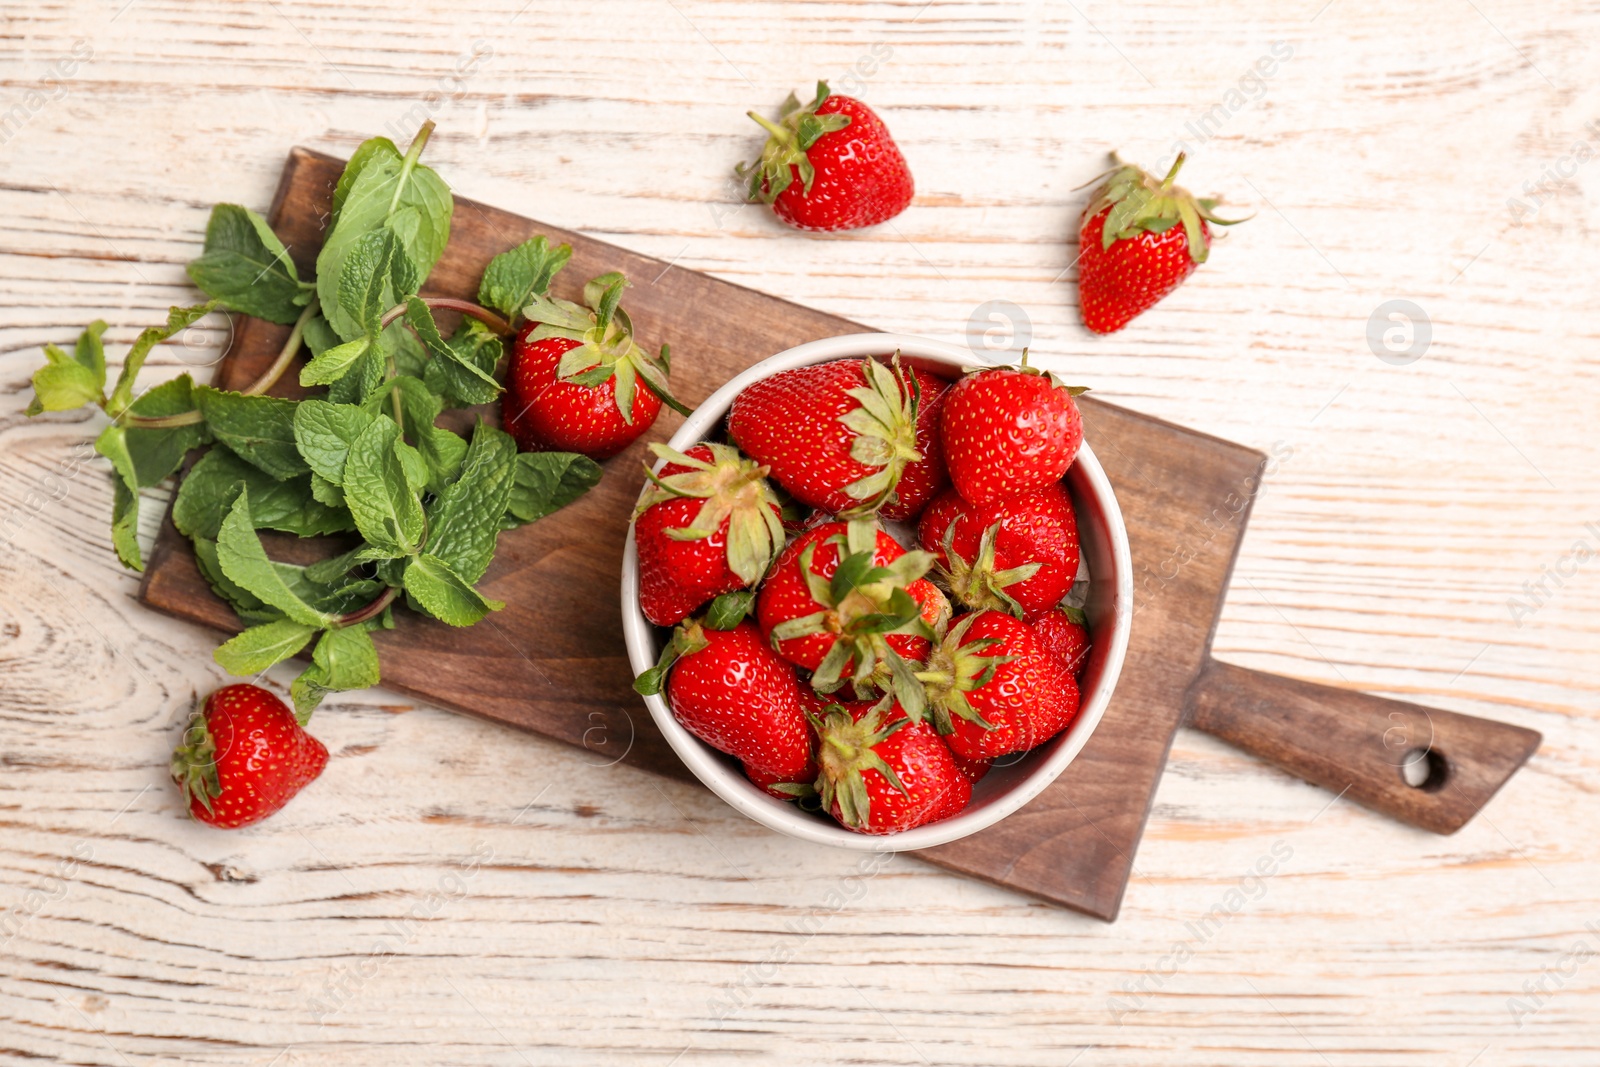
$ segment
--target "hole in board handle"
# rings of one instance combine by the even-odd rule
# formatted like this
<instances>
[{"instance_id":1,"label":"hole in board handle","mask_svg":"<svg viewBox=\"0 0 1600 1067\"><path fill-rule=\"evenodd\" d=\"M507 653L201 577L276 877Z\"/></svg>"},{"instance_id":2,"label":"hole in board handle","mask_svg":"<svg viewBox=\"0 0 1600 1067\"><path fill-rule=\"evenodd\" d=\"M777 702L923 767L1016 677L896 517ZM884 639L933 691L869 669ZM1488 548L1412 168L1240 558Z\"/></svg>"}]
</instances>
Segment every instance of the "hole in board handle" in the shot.
<instances>
[{"instance_id":1,"label":"hole in board handle","mask_svg":"<svg viewBox=\"0 0 1600 1067\"><path fill-rule=\"evenodd\" d=\"M1449 766L1444 757L1435 750L1418 747L1408 751L1403 758L1399 768L1402 781L1409 787L1431 793L1441 790L1449 777Z\"/></svg>"}]
</instances>

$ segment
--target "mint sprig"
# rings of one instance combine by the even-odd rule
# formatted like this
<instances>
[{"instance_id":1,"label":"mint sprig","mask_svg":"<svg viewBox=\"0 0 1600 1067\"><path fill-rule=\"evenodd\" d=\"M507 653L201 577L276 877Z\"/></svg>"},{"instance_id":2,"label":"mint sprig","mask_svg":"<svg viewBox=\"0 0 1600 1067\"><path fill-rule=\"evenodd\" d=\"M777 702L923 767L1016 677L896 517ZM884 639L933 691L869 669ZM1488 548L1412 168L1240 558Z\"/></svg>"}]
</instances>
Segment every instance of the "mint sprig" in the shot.
<instances>
[{"instance_id":1,"label":"mint sprig","mask_svg":"<svg viewBox=\"0 0 1600 1067\"><path fill-rule=\"evenodd\" d=\"M137 533L140 490L157 485L189 465L171 505L174 526L191 541L201 574L247 626L217 649L214 658L230 673L250 677L309 650L310 662L290 689L302 723L329 693L378 684L381 659L372 635L393 625L397 603L451 626L469 626L503 605L475 588L492 563L500 532L547 516L599 483L603 470L589 458L569 453L518 453L510 436L480 421L467 435L437 424L445 411L492 401L503 389L495 375L507 337L529 308L541 306L572 249L539 237L506 251L486 266L477 303L418 295L448 241L453 202L448 186L418 159L433 127L428 122L405 152L383 137L359 146L334 189L330 228L311 277L303 277L290 252L261 216L240 205L219 204L209 218L203 252L187 269L207 300L171 310L165 323L138 334L109 390L103 321L86 328L70 350L47 344L28 415L98 406L111 418L95 442L114 473L112 544L123 564L137 571L143 564ZM272 366L255 382L238 391L197 384L185 373L139 393L138 378L156 347L218 310L293 326ZM283 536L345 538L344 551L309 567L279 562L269 550ZM298 400L265 395L299 361L298 383L326 392ZM434 317L437 309L464 313L461 327L446 338Z\"/></svg>"}]
</instances>

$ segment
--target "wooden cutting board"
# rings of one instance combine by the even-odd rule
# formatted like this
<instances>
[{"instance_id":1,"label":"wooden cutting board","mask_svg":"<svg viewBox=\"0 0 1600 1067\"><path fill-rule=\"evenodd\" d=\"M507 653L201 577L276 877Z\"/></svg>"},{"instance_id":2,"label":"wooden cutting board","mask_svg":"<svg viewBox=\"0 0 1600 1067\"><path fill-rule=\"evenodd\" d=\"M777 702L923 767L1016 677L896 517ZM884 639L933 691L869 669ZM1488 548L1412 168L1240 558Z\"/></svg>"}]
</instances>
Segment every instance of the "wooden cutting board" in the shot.
<instances>
[{"instance_id":1,"label":"wooden cutting board","mask_svg":"<svg viewBox=\"0 0 1600 1067\"><path fill-rule=\"evenodd\" d=\"M1081 400L1088 438L1115 488L1129 529L1136 584L1133 636L1117 690L1094 736L1065 774L1028 806L981 834L918 854L936 864L1112 920L1118 911L1151 800L1177 726L1187 721L1349 798L1440 833L1463 825L1538 746L1538 734L1516 727L1249 671L1210 660L1210 644L1241 537L1268 458L1258 452L1086 397ZM682 420L666 409L649 435L609 463L603 483L571 507L504 536L481 589L508 606L473 629L459 630L404 612L395 630L376 634L386 686L423 700L582 746L590 763L621 762L682 779L690 777L634 694L622 637L618 585L627 521L641 484L646 442L667 439ZM585 279L619 269L633 282L625 301L646 348L672 343L674 392L692 408L738 370L807 340L864 330L854 323L469 200L457 200L449 246L430 277L426 295L474 298L481 270L492 256L537 234L572 245L574 255L555 283L556 295L576 300ZM298 148L290 154L269 218L303 271L311 271L342 160ZM234 614L207 587L169 517L157 540L140 593L152 608L221 629L238 630ZM255 379L279 350L289 328L242 318L216 384L237 390ZM1408 786L1400 769L1408 752L1432 773L1420 787ZM274 392L297 395L292 372ZM294 539L271 542L287 554Z\"/></svg>"}]
</instances>

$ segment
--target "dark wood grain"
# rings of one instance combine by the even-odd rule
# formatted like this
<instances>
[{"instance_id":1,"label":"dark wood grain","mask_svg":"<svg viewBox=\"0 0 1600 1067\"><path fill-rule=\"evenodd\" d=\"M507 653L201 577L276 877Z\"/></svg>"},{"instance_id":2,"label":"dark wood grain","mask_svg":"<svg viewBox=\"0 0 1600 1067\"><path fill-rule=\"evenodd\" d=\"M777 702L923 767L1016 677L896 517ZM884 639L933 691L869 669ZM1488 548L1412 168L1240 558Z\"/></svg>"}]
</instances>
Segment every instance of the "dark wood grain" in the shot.
<instances>
[{"instance_id":1,"label":"dark wood grain","mask_svg":"<svg viewBox=\"0 0 1600 1067\"><path fill-rule=\"evenodd\" d=\"M1437 833L1450 834L1463 827L1538 747L1541 735L1527 728L1273 675L1212 661L1197 679L1191 693L1190 724L1305 779L1393 817ZM1419 760L1413 785L1403 776L1402 767Z\"/></svg>"},{"instance_id":2,"label":"dark wood grain","mask_svg":"<svg viewBox=\"0 0 1600 1067\"><path fill-rule=\"evenodd\" d=\"M1085 430L1115 489L1129 528L1136 584L1132 640L1117 691L1096 733L1067 772L1027 807L979 835L920 854L936 864L1111 920L1117 914L1166 753L1193 697L1197 724L1336 791L1355 775L1368 782L1370 738L1359 731L1323 728L1343 715L1369 713L1375 698L1223 668L1209 660L1211 640L1243 531L1267 460L1255 451L1084 397ZM689 777L634 696L621 633L618 580L628 517L641 483L646 443L668 438L681 420L667 410L645 438L611 462L600 487L550 518L502 536L482 589L509 606L472 630L456 630L406 613L395 630L377 634L386 686L427 701L582 746L590 763L620 762L680 778ZM673 391L692 407L740 369L799 342L865 329L857 324L484 205L458 199L450 243L425 292L469 298L489 257L537 234L571 244L575 254L554 285L557 295L575 299L587 277L621 269L634 283L625 300L647 348L670 340L674 355ZM289 158L269 219L303 269L313 264L341 160L296 148ZM230 610L209 591L169 517L152 554L140 595L153 608L221 629L239 628ZM1434 711L1466 804L1485 801L1538 742L1522 736L1514 764L1488 750L1470 718ZM241 388L270 364L288 329L244 319L217 377L223 387ZM1373 771L1363 801L1434 830L1445 824L1417 804L1388 804ZM1251 722L1270 723L1271 744L1257 744Z\"/></svg>"}]
</instances>

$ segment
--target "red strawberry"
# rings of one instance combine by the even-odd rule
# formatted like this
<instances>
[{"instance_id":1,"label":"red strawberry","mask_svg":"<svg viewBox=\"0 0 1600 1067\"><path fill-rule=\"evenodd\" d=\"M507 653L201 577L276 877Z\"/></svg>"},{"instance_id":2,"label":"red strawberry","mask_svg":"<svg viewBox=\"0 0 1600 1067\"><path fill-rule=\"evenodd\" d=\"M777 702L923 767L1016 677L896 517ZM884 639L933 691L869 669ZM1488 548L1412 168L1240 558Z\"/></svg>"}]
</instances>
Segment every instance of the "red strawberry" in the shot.
<instances>
[{"instance_id":1,"label":"red strawberry","mask_svg":"<svg viewBox=\"0 0 1600 1067\"><path fill-rule=\"evenodd\" d=\"M945 802L930 813L924 825L945 820L961 813L970 804L972 797L972 786L976 781L968 770L961 767L959 759L951 752L952 763L956 763L958 774L969 784L967 789L955 789L947 793Z\"/></svg>"},{"instance_id":2,"label":"red strawberry","mask_svg":"<svg viewBox=\"0 0 1600 1067\"><path fill-rule=\"evenodd\" d=\"M1172 184L1186 157L1180 153L1166 177L1159 181L1135 165L1122 165L1110 173L1080 217L1079 293L1082 317L1089 330L1102 334L1115 333L1178 287L1207 258L1211 242L1209 223L1229 225L1241 220L1221 220L1213 212L1218 200L1198 199Z\"/></svg>"},{"instance_id":3,"label":"red strawberry","mask_svg":"<svg viewBox=\"0 0 1600 1067\"><path fill-rule=\"evenodd\" d=\"M805 715L814 702L804 691L792 667L774 652L753 623L743 620L729 630L717 630L692 619L675 630L658 665L635 679L635 690L646 695L665 690L673 714L688 731L712 747L737 757L750 773L770 776L777 781L801 781L812 759L812 742Z\"/></svg>"},{"instance_id":4,"label":"red strawberry","mask_svg":"<svg viewBox=\"0 0 1600 1067\"><path fill-rule=\"evenodd\" d=\"M911 375L897 364L893 369L871 358L824 363L780 372L750 385L735 398L728 415L729 437L747 454L771 469L772 477L799 502L835 515L849 516L870 513L888 502L909 466L925 459L917 449L917 421Z\"/></svg>"},{"instance_id":5,"label":"red strawberry","mask_svg":"<svg viewBox=\"0 0 1600 1067\"><path fill-rule=\"evenodd\" d=\"M252 824L272 815L324 771L329 755L324 745L303 730L292 711L275 694L251 684L235 684L214 691L191 719L171 761L171 775L182 791L194 819L229 830Z\"/></svg>"},{"instance_id":6,"label":"red strawberry","mask_svg":"<svg viewBox=\"0 0 1600 1067\"><path fill-rule=\"evenodd\" d=\"M851 97L831 95L826 83L819 82L815 99L805 106L791 93L775 123L752 111L748 115L770 133L759 161L738 167L738 174L748 183L747 199L768 203L781 220L803 230L834 231L871 226L895 217L910 204L914 191L914 182L903 157L884 124L867 105Z\"/></svg>"},{"instance_id":7,"label":"red strawberry","mask_svg":"<svg viewBox=\"0 0 1600 1067\"><path fill-rule=\"evenodd\" d=\"M1004 612L980 611L960 617L931 655L926 669L916 674L928 687L927 697L936 726L954 752L968 758L985 759L1034 748L1066 728L1077 714L1080 694L1070 672L1042 647L1030 627Z\"/></svg>"},{"instance_id":8,"label":"red strawberry","mask_svg":"<svg viewBox=\"0 0 1600 1067\"><path fill-rule=\"evenodd\" d=\"M789 801L809 799L816 796L815 782L818 772L817 764L813 760L800 775L786 777L745 768L747 778L769 795L777 799Z\"/></svg>"},{"instance_id":9,"label":"red strawberry","mask_svg":"<svg viewBox=\"0 0 1600 1067\"><path fill-rule=\"evenodd\" d=\"M956 600L970 608L1009 611L1030 622L1056 606L1071 589L1079 567L1078 531L1069 496L1061 482L1053 482L1039 489L1004 498L981 507L967 503L954 490L944 493L924 511L917 533L920 546L935 554Z\"/></svg>"},{"instance_id":10,"label":"red strawberry","mask_svg":"<svg viewBox=\"0 0 1600 1067\"><path fill-rule=\"evenodd\" d=\"M651 474L635 511L635 538L638 554L641 610L654 625L673 626L719 594L755 585L765 573L786 538L779 517L779 503L765 480L766 468L746 459L730 446L706 442L682 454L656 443L651 451L668 461L659 474Z\"/></svg>"},{"instance_id":11,"label":"red strawberry","mask_svg":"<svg viewBox=\"0 0 1600 1067\"><path fill-rule=\"evenodd\" d=\"M916 368L910 368L918 389L915 447L923 458L906 464L895 490L895 497L882 507L880 514L885 520L910 521L949 483L939 430L943 399L950 386L949 382Z\"/></svg>"},{"instance_id":12,"label":"red strawberry","mask_svg":"<svg viewBox=\"0 0 1600 1067\"><path fill-rule=\"evenodd\" d=\"M952 483L963 498L980 506L1060 480L1071 465L1083 440L1082 420L1074 396L1085 390L1061 385L1053 375L1028 367L1026 350L1020 366L979 370L954 383L944 398L941 422L944 456Z\"/></svg>"},{"instance_id":13,"label":"red strawberry","mask_svg":"<svg viewBox=\"0 0 1600 1067\"><path fill-rule=\"evenodd\" d=\"M933 632L928 616L936 618L944 608L934 586L921 577L933 561L927 552L907 552L888 535L866 520L853 523L832 522L803 534L784 550L761 588L757 602L758 621L780 656L813 672L812 685L820 693L831 693L851 681L860 696L892 690L920 715L923 704L921 690L907 665L925 660Z\"/></svg>"},{"instance_id":14,"label":"red strawberry","mask_svg":"<svg viewBox=\"0 0 1600 1067\"><path fill-rule=\"evenodd\" d=\"M901 707L887 698L875 705L862 702L830 706L814 722L818 735L819 784L823 808L848 828L867 834L890 834L955 814L970 800L972 784L957 767L948 747L927 723L909 717Z\"/></svg>"},{"instance_id":15,"label":"red strawberry","mask_svg":"<svg viewBox=\"0 0 1600 1067\"><path fill-rule=\"evenodd\" d=\"M503 423L522 451L575 451L600 461L619 452L653 425L663 401L684 414L688 411L668 394L669 351L664 344L658 357L649 355L634 341L630 319L618 305L626 281L620 273L610 273L593 279L584 288L586 306L535 294L525 311L528 321L515 339L503 402Z\"/></svg>"},{"instance_id":16,"label":"red strawberry","mask_svg":"<svg viewBox=\"0 0 1600 1067\"><path fill-rule=\"evenodd\" d=\"M1091 649L1090 637L1083 612L1075 608L1061 608L1047 612L1032 622L1032 627L1042 646L1071 672L1075 678L1081 678Z\"/></svg>"},{"instance_id":17,"label":"red strawberry","mask_svg":"<svg viewBox=\"0 0 1600 1067\"><path fill-rule=\"evenodd\" d=\"M953 759L962 774L975 784L984 778L991 769L994 761L987 758L971 758L952 752Z\"/></svg>"}]
</instances>

